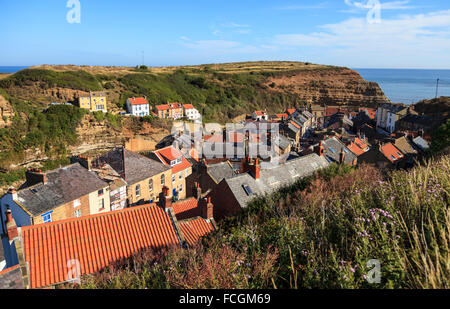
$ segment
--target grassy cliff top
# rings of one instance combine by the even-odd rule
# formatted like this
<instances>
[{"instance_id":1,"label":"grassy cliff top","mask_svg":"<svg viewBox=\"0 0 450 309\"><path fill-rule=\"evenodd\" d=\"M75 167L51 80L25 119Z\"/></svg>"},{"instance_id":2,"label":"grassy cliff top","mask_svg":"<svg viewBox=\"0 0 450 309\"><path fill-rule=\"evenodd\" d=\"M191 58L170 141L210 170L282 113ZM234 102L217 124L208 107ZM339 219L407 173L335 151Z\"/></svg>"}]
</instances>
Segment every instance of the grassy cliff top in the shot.
<instances>
[{"instance_id":1,"label":"grassy cliff top","mask_svg":"<svg viewBox=\"0 0 450 309\"><path fill-rule=\"evenodd\" d=\"M172 73L181 69L187 72L197 73L211 71L233 74L239 73L260 72L286 71L299 70L335 69L339 67L307 63L309 62L277 61L256 61L254 62L243 62L216 64L206 64L187 66L149 67L147 71L137 70L133 67L107 66L87 66L65 65L42 65L30 67L32 69L42 69L51 70L59 72L70 71L77 71L82 70L94 74L105 74L124 75L132 73L140 73L144 72L155 73Z\"/></svg>"}]
</instances>

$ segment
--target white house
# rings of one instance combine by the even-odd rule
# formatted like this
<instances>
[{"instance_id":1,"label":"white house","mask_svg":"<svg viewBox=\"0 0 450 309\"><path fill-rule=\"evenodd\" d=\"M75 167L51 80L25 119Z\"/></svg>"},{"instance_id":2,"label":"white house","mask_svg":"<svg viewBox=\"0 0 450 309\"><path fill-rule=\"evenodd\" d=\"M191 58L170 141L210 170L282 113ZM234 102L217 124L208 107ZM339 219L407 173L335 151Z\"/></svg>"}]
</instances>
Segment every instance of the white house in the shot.
<instances>
[{"instance_id":1,"label":"white house","mask_svg":"<svg viewBox=\"0 0 450 309\"><path fill-rule=\"evenodd\" d=\"M201 114L199 112L193 105L189 104L185 104L184 106L183 104L184 116L190 120L196 120L200 118L201 118Z\"/></svg>"},{"instance_id":2,"label":"white house","mask_svg":"<svg viewBox=\"0 0 450 309\"><path fill-rule=\"evenodd\" d=\"M256 121L266 120L270 119L269 118L268 114L264 111L256 111L252 113L252 119Z\"/></svg>"},{"instance_id":3,"label":"white house","mask_svg":"<svg viewBox=\"0 0 450 309\"><path fill-rule=\"evenodd\" d=\"M400 119L407 115L408 110L405 106L390 104L384 104L379 106L376 114L377 126L379 128L381 128L389 133L392 133L396 131L396 122Z\"/></svg>"},{"instance_id":4,"label":"white house","mask_svg":"<svg viewBox=\"0 0 450 309\"><path fill-rule=\"evenodd\" d=\"M145 97L135 98L134 97L128 99L126 104L128 113L132 114L131 115L139 117L148 116L150 112L150 107L148 102Z\"/></svg>"}]
</instances>

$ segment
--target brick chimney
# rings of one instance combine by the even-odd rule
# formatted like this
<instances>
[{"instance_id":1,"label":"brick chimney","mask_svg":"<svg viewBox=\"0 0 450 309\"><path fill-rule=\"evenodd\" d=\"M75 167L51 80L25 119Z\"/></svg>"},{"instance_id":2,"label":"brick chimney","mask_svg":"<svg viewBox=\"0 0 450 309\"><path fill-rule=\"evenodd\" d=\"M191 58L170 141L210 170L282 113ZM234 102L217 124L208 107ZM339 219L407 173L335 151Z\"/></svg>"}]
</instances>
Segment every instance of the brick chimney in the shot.
<instances>
[{"instance_id":1,"label":"brick chimney","mask_svg":"<svg viewBox=\"0 0 450 309\"><path fill-rule=\"evenodd\" d=\"M41 183L46 184L47 182L47 178L45 173L44 173L39 169L28 169L26 173L26 182L28 186L33 186L33 185Z\"/></svg>"},{"instance_id":2,"label":"brick chimney","mask_svg":"<svg viewBox=\"0 0 450 309\"><path fill-rule=\"evenodd\" d=\"M340 155L340 163L343 164L344 164L345 160L345 147L342 147L342 149Z\"/></svg>"},{"instance_id":3,"label":"brick chimney","mask_svg":"<svg viewBox=\"0 0 450 309\"><path fill-rule=\"evenodd\" d=\"M194 197L198 200L200 200L202 192L201 188L198 182L195 182L194 184L193 193Z\"/></svg>"},{"instance_id":4,"label":"brick chimney","mask_svg":"<svg viewBox=\"0 0 450 309\"><path fill-rule=\"evenodd\" d=\"M260 173L261 167L259 163L259 158L256 158L254 165L252 167L252 171L255 178L255 179L259 179L260 177Z\"/></svg>"},{"instance_id":5,"label":"brick chimney","mask_svg":"<svg viewBox=\"0 0 450 309\"><path fill-rule=\"evenodd\" d=\"M205 219L213 219L214 215L214 207L211 201L211 197L209 197L201 200L201 207L202 217Z\"/></svg>"},{"instance_id":6,"label":"brick chimney","mask_svg":"<svg viewBox=\"0 0 450 309\"><path fill-rule=\"evenodd\" d=\"M15 238L18 237L18 231L16 223L12 215L11 209L8 207L5 213L6 217L6 227L9 240L11 241Z\"/></svg>"},{"instance_id":7,"label":"brick chimney","mask_svg":"<svg viewBox=\"0 0 450 309\"><path fill-rule=\"evenodd\" d=\"M71 163L76 163L76 162L80 163L83 167L89 170L93 169L92 168L92 159L87 156L80 156L82 155L74 157L71 159Z\"/></svg>"},{"instance_id":8,"label":"brick chimney","mask_svg":"<svg viewBox=\"0 0 450 309\"><path fill-rule=\"evenodd\" d=\"M166 185L162 188L162 192L160 194L159 199L159 203L161 207L165 210L171 207L172 205L172 200L169 196L169 189Z\"/></svg>"},{"instance_id":9,"label":"brick chimney","mask_svg":"<svg viewBox=\"0 0 450 309\"><path fill-rule=\"evenodd\" d=\"M320 156L323 156L324 152L323 141L320 141L318 146L316 146L314 150L316 151L314 152Z\"/></svg>"}]
</instances>

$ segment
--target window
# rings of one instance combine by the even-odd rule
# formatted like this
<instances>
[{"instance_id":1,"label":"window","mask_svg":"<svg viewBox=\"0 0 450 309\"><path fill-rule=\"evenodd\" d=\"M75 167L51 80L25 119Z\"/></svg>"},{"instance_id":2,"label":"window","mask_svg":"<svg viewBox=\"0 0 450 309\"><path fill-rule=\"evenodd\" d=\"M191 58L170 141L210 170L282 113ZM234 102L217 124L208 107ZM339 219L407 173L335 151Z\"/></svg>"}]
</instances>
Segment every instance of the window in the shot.
<instances>
[{"instance_id":1,"label":"window","mask_svg":"<svg viewBox=\"0 0 450 309\"><path fill-rule=\"evenodd\" d=\"M136 197L139 197L141 195L140 190L140 185L136 185Z\"/></svg>"},{"instance_id":2,"label":"window","mask_svg":"<svg viewBox=\"0 0 450 309\"><path fill-rule=\"evenodd\" d=\"M335 153L335 150L331 147L329 147L329 150L333 153Z\"/></svg>"},{"instance_id":3,"label":"window","mask_svg":"<svg viewBox=\"0 0 450 309\"><path fill-rule=\"evenodd\" d=\"M180 172L179 175L179 176L180 181L183 177L182 174L184 173Z\"/></svg>"},{"instance_id":4,"label":"window","mask_svg":"<svg viewBox=\"0 0 450 309\"><path fill-rule=\"evenodd\" d=\"M99 210L103 210L105 207L104 203L104 199L100 199L99 201L99 205L97 206L99 206Z\"/></svg>"},{"instance_id":5,"label":"window","mask_svg":"<svg viewBox=\"0 0 450 309\"><path fill-rule=\"evenodd\" d=\"M176 180L176 175L172 175L172 182L174 183Z\"/></svg>"},{"instance_id":6,"label":"window","mask_svg":"<svg viewBox=\"0 0 450 309\"><path fill-rule=\"evenodd\" d=\"M49 212L45 214L41 215L41 216L43 219L43 223L47 223L52 222L52 217L51 215L53 211Z\"/></svg>"},{"instance_id":7,"label":"window","mask_svg":"<svg viewBox=\"0 0 450 309\"><path fill-rule=\"evenodd\" d=\"M181 184L179 188L179 192L183 192L183 185Z\"/></svg>"},{"instance_id":8,"label":"window","mask_svg":"<svg viewBox=\"0 0 450 309\"><path fill-rule=\"evenodd\" d=\"M74 208L77 207L81 206L81 203L79 199L75 199L73 204Z\"/></svg>"},{"instance_id":9,"label":"window","mask_svg":"<svg viewBox=\"0 0 450 309\"><path fill-rule=\"evenodd\" d=\"M389 156L394 160L396 160L396 158L392 155Z\"/></svg>"},{"instance_id":10,"label":"window","mask_svg":"<svg viewBox=\"0 0 450 309\"><path fill-rule=\"evenodd\" d=\"M186 169L185 172L185 177L188 177L189 175L189 169Z\"/></svg>"},{"instance_id":11,"label":"window","mask_svg":"<svg viewBox=\"0 0 450 309\"><path fill-rule=\"evenodd\" d=\"M249 197L251 194L253 194L252 190L251 189L248 185L243 185L244 190Z\"/></svg>"},{"instance_id":12,"label":"window","mask_svg":"<svg viewBox=\"0 0 450 309\"><path fill-rule=\"evenodd\" d=\"M151 178L149 181L149 191L153 191L153 181Z\"/></svg>"},{"instance_id":13,"label":"window","mask_svg":"<svg viewBox=\"0 0 450 309\"><path fill-rule=\"evenodd\" d=\"M103 196L104 192L104 190L102 189L98 191L98 197Z\"/></svg>"},{"instance_id":14,"label":"window","mask_svg":"<svg viewBox=\"0 0 450 309\"><path fill-rule=\"evenodd\" d=\"M165 184L165 176L163 173L161 176L161 185L164 186Z\"/></svg>"},{"instance_id":15,"label":"window","mask_svg":"<svg viewBox=\"0 0 450 309\"><path fill-rule=\"evenodd\" d=\"M74 216L76 218L78 218L82 216L81 209L79 209L75 211Z\"/></svg>"}]
</instances>

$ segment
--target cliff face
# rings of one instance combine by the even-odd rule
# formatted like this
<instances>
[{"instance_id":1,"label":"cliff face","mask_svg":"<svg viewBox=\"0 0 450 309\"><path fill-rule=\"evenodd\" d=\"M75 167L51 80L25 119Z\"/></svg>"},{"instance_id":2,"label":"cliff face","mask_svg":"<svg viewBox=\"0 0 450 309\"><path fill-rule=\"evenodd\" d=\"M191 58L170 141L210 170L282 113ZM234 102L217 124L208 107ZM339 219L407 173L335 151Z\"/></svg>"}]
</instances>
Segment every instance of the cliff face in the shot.
<instances>
[{"instance_id":1,"label":"cliff face","mask_svg":"<svg viewBox=\"0 0 450 309\"><path fill-rule=\"evenodd\" d=\"M323 104L332 105L373 106L377 104L385 103L389 101L377 83L365 81L356 71L343 68L341 69L319 70L271 78L264 84L274 91L279 92L288 92L296 94L303 101L314 104Z\"/></svg>"},{"instance_id":2,"label":"cliff face","mask_svg":"<svg viewBox=\"0 0 450 309\"><path fill-rule=\"evenodd\" d=\"M2 96L0 94L0 128L3 128L11 124L11 119L14 115L14 111L12 107L8 101Z\"/></svg>"}]
</instances>

